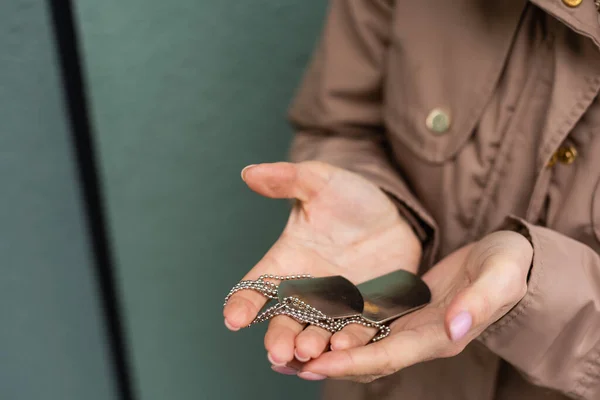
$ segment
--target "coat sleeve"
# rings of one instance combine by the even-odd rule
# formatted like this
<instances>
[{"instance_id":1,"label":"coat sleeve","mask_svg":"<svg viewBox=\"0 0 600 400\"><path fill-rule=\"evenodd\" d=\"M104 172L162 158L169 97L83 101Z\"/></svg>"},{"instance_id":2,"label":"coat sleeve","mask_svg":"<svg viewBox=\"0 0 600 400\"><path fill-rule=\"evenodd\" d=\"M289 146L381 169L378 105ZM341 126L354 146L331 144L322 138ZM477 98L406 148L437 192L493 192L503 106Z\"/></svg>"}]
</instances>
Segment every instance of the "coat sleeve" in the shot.
<instances>
[{"instance_id":1,"label":"coat sleeve","mask_svg":"<svg viewBox=\"0 0 600 400\"><path fill-rule=\"evenodd\" d=\"M511 216L506 227L526 234L530 239L534 249L534 256L529 278L527 293L518 305L492 326L479 338L487 347L514 366L532 383L560 391L573 398L591 400L600 399L600 257L592 248L554 231Z\"/></svg>"},{"instance_id":2,"label":"coat sleeve","mask_svg":"<svg viewBox=\"0 0 600 400\"><path fill-rule=\"evenodd\" d=\"M322 161L359 174L377 185L390 196L422 241L431 244L435 242L435 222L413 194L393 162L388 151L382 114L382 85L391 24L392 7L389 0L331 0L322 34L299 89L289 111L289 118L295 130L290 158L295 162L310 160Z\"/></svg>"}]
</instances>

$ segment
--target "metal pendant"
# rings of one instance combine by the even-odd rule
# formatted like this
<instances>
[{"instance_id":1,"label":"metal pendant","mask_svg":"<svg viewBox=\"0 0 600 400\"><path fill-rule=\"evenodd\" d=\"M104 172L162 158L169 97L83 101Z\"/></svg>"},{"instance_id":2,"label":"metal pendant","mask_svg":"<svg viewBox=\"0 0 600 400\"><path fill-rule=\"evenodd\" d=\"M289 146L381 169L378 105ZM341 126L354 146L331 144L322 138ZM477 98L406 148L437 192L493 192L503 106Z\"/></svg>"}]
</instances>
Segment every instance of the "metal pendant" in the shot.
<instances>
[{"instance_id":1,"label":"metal pendant","mask_svg":"<svg viewBox=\"0 0 600 400\"><path fill-rule=\"evenodd\" d=\"M376 323L384 323L389 322L411 312L418 310L428 304L431 300L431 294L430 290L423 280L411 273L403 270L398 270L380 277L373 279L358 285L357 287L363 298L364 305L362 315L366 320Z\"/></svg>"},{"instance_id":2,"label":"metal pendant","mask_svg":"<svg viewBox=\"0 0 600 400\"><path fill-rule=\"evenodd\" d=\"M425 306L431 301L431 294L429 288L418 276L403 270L398 270L383 276L355 285L342 276L337 276L285 281L280 284L278 290L278 298L280 302L289 297L296 298L322 312L330 318L347 318L361 315L368 321L374 323L386 323Z\"/></svg>"},{"instance_id":3,"label":"metal pendant","mask_svg":"<svg viewBox=\"0 0 600 400\"><path fill-rule=\"evenodd\" d=\"M350 324L357 324L370 328L375 328L379 331L370 341L375 342L383 339L391 333L388 323L397 318L421 308L430 302L431 294L426 284L417 276L407 271L399 270L357 285L355 285L342 276L333 276L321 278L313 278L307 274L283 276L269 274L260 276L257 280L241 281L232 288L225 299L225 306L233 294L241 290L252 290L260 293L269 299L276 299L275 304L266 306L248 326L267 321L278 315L286 315L301 323L313 325L335 334ZM280 281L279 287L270 280Z\"/></svg>"},{"instance_id":4,"label":"metal pendant","mask_svg":"<svg viewBox=\"0 0 600 400\"><path fill-rule=\"evenodd\" d=\"M284 281L279 284L278 291L278 301L283 304L284 299L292 297L302 301L318 310L330 318L347 318L360 315L363 310L363 298L358 288L348 280L341 276L333 276L329 277L305 279Z\"/></svg>"}]
</instances>

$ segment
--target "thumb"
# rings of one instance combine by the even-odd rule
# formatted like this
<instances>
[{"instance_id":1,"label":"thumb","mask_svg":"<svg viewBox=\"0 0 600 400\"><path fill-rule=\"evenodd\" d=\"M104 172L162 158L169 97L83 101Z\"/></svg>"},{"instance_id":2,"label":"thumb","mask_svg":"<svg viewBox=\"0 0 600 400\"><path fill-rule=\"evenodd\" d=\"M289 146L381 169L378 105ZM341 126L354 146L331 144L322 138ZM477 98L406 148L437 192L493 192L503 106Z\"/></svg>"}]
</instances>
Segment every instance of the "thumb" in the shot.
<instances>
[{"instance_id":1,"label":"thumb","mask_svg":"<svg viewBox=\"0 0 600 400\"><path fill-rule=\"evenodd\" d=\"M291 163L285 162L279 162L254 165L250 165L242 170L242 178L250 188L257 193L267 197L281 199L285 198L290 199L294 198L303 202L307 202L323 189L329 181L335 170L335 168L324 163L316 162Z\"/></svg>"},{"instance_id":2,"label":"thumb","mask_svg":"<svg viewBox=\"0 0 600 400\"><path fill-rule=\"evenodd\" d=\"M527 289L527 273L531 262L532 252L531 244L524 238L510 238L503 242L503 246L498 246L498 239L504 240L508 238L492 237L488 247L484 241L471 250L476 254L471 254L464 269L473 271L474 279L454 296L446 311L445 320L446 331L452 341L459 341L470 333L478 334L503 316L523 298ZM498 233L494 236L499 236L503 234Z\"/></svg>"}]
</instances>

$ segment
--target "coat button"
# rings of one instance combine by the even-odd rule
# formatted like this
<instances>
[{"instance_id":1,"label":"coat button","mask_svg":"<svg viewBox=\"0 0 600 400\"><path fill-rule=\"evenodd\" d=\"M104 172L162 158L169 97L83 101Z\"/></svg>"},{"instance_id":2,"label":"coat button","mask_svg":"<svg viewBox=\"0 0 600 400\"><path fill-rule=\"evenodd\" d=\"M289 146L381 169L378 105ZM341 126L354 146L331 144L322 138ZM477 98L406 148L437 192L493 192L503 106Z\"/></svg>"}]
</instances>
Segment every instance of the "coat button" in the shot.
<instances>
[{"instance_id":1,"label":"coat button","mask_svg":"<svg viewBox=\"0 0 600 400\"><path fill-rule=\"evenodd\" d=\"M574 146L567 146L559 148L558 152L558 161L564 164L572 164L578 156L578 152Z\"/></svg>"},{"instance_id":2,"label":"coat button","mask_svg":"<svg viewBox=\"0 0 600 400\"><path fill-rule=\"evenodd\" d=\"M445 111L439 108L434 108L428 115L426 121L426 125L429 130L436 134L442 134L448 131L450 127L451 120L449 114Z\"/></svg>"},{"instance_id":3,"label":"coat button","mask_svg":"<svg viewBox=\"0 0 600 400\"><path fill-rule=\"evenodd\" d=\"M560 146L557 150L552 156L547 165L549 167L553 166L558 162L567 165L571 164L575 161L578 156L578 152L574 146Z\"/></svg>"},{"instance_id":4,"label":"coat button","mask_svg":"<svg viewBox=\"0 0 600 400\"><path fill-rule=\"evenodd\" d=\"M582 2L582 0L562 0L565 5L569 7L575 7L579 6Z\"/></svg>"}]
</instances>

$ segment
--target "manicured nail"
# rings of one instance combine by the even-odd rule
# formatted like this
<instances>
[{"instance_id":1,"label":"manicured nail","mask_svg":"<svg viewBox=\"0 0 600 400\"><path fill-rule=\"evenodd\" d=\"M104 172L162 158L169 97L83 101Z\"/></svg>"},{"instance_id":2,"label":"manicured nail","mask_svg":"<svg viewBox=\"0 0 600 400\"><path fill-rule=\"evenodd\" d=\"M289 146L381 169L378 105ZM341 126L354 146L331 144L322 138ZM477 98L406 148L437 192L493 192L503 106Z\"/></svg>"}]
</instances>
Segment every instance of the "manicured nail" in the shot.
<instances>
[{"instance_id":1,"label":"manicured nail","mask_svg":"<svg viewBox=\"0 0 600 400\"><path fill-rule=\"evenodd\" d=\"M233 331L237 331L241 328L231 325L227 319L225 319L224 322L225 326L230 330Z\"/></svg>"},{"instance_id":2,"label":"manicured nail","mask_svg":"<svg viewBox=\"0 0 600 400\"><path fill-rule=\"evenodd\" d=\"M302 362L306 362L310 360L310 357L301 357L298 353L296 349L295 353L295 357L298 361Z\"/></svg>"},{"instance_id":3,"label":"manicured nail","mask_svg":"<svg viewBox=\"0 0 600 400\"><path fill-rule=\"evenodd\" d=\"M450 324L450 336L453 341L457 341L463 338L468 332L472 325L472 317L467 311L463 311L456 315Z\"/></svg>"},{"instance_id":4,"label":"manicured nail","mask_svg":"<svg viewBox=\"0 0 600 400\"><path fill-rule=\"evenodd\" d=\"M272 355L269 353L268 352L267 357L268 359L271 364L275 366L285 366L285 362L278 361L274 359Z\"/></svg>"},{"instance_id":5,"label":"manicured nail","mask_svg":"<svg viewBox=\"0 0 600 400\"><path fill-rule=\"evenodd\" d=\"M306 371L307 372L300 372L297 374L300 378L311 381L317 381L326 379L326 376Z\"/></svg>"},{"instance_id":6,"label":"manicured nail","mask_svg":"<svg viewBox=\"0 0 600 400\"><path fill-rule=\"evenodd\" d=\"M271 368L274 371L281 374L286 375L296 375L298 371L292 368L286 366L282 366L272 365Z\"/></svg>"},{"instance_id":7,"label":"manicured nail","mask_svg":"<svg viewBox=\"0 0 600 400\"><path fill-rule=\"evenodd\" d=\"M247 171L248 170L253 167L257 165L255 164L251 164L242 169L241 173L241 177L245 182L245 174Z\"/></svg>"}]
</instances>

